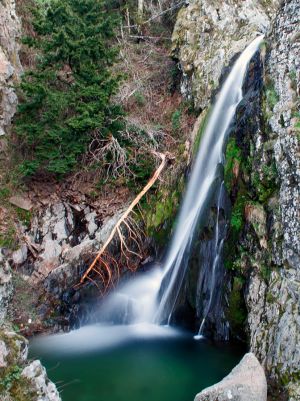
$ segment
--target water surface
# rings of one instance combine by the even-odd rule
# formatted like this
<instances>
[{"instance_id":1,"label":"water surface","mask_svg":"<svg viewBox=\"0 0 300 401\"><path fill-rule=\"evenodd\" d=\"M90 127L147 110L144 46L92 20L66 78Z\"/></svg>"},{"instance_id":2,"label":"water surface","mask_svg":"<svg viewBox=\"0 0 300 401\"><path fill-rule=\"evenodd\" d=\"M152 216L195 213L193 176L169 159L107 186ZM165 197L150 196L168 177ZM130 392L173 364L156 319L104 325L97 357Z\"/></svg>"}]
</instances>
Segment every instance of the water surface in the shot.
<instances>
[{"instance_id":1,"label":"water surface","mask_svg":"<svg viewBox=\"0 0 300 401\"><path fill-rule=\"evenodd\" d=\"M115 326L105 331L102 326L93 326L68 335L49 337L33 342L31 346L31 357L39 358L47 368L50 379L56 383L61 392L63 401L193 401L196 394L204 388L217 382L227 375L242 357L241 349L225 346L219 347L213 346L203 341L195 341L191 335L181 334L172 330L162 328L149 335L149 328L127 328L127 333L122 332L125 326Z\"/></svg>"}]
</instances>

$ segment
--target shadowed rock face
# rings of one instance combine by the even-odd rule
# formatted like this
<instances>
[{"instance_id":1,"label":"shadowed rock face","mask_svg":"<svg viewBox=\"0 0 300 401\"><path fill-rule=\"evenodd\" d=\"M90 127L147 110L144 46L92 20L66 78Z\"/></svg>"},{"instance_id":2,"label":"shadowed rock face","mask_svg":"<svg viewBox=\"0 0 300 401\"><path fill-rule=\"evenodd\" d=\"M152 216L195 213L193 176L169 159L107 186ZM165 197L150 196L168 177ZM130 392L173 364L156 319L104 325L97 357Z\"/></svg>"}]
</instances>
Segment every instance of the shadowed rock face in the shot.
<instances>
[{"instance_id":1,"label":"shadowed rock face","mask_svg":"<svg viewBox=\"0 0 300 401\"><path fill-rule=\"evenodd\" d=\"M296 126L299 122L300 62L299 56L300 52L300 5L298 0L284 1L275 21L269 40L271 48L266 61L266 73L275 93L272 110L264 116L270 128L270 133L256 133L256 154L261 156L259 174L261 174L267 152L271 153L275 161L278 175L278 190L264 207L267 212L267 223L268 250L272 264L270 280L266 283L259 275L254 267L249 282L247 294L247 303L249 311L248 321L251 338L251 348L266 368L267 374L273 382L287 384L291 400L300 400L300 386L300 308L300 221L299 217L300 203L300 178L299 133Z\"/></svg>"},{"instance_id":2,"label":"shadowed rock face","mask_svg":"<svg viewBox=\"0 0 300 401\"><path fill-rule=\"evenodd\" d=\"M240 105L234 134L243 156L249 163L249 169L240 175L246 194L251 201L245 208L245 226L239 238L240 249L234 256L246 284L244 288L248 317L248 334L251 348L265 368L268 378L277 385L287 385L290 400L300 400L300 313L299 309L300 301L300 221L299 217L300 201L299 113L300 75L300 5L298 0L272 1L209 1L191 0L188 6L180 10L173 38L173 53L178 59L183 72L182 91L200 109L207 108L229 65L247 41L258 31L266 31L266 48L262 51L266 56L263 67L258 72L264 88L248 98ZM241 188L234 187L232 192L237 193Z\"/></svg>"},{"instance_id":3,"label":"shadowed rock face","mask_svg":"<svg viewBox=\"0 0 300 401\"><path fill-rule=\"evenodd\" d=\"M233 369L231 373L220 382L204 390L196 396L195 401L230 401L228 400L237 401L267 401L267 384L265 375L263 369L256 358L253 353L247 353L240 363Z\"/></svg>"}]
</instances>

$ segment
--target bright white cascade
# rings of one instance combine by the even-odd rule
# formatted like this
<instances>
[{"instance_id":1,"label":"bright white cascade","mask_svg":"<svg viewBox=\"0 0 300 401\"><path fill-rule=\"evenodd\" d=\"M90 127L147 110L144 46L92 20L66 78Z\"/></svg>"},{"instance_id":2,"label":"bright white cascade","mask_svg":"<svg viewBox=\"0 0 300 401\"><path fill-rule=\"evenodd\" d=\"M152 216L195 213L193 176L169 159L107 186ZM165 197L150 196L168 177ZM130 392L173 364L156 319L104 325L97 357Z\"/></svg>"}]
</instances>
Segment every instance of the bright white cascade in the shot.
<instances>
[{"instance_id":1,"label":"bright white cascade","mask_svg":"<svg viewBox=\"0 0 300 401\"><path fill-rule=\"evenodd\" d=\"M158 324L167 323L171 317L182 283L188 263L188 257L194 233L200 222L204 220L213 195L219 190L222 183L220 176L220 166L224 161L224 148L227 135L238 105L243 98L242 87L249 62L254 55L263 39L263 36L259 36L245 49L235 63L218 96L208 120L207 126L203 135L197 156L183 201L181 210L178 219L175 232L162 268L153 268L150 273L144 274L126 284L108 298L103 308L108 321L121 323L141 323L145 322ZM122 317L122 322L120 322L120 313ZM216 253L220 252L217 248Z\"/></svg>"},{"instance_id":2,"label":"bright white cascade","mask_svg":"<svg viewBox=\"0 0 300 401\"><path fill-rule=\"evenodd\" d=\"M72 333L60 336L54 336L54 341L57 347L74 351L75 348L81 350L83 337L88 340L90 347L113 346L130 338L137 338L176 335L176 331L170 328L158 327L162 324L168 323L172 314L188 265L193 237L197 228L205 218L213 196L221 191L222 181L222 165L224 161L224 149L227 135L238 105L243 97L242 88L248 65L263 40L263 36L259 36L245 49L235 63L218 96L214 107L210 115L199 149L178 219L175 232L166 257L163 266L153 267L150 271L130 280L113 293L106 299L98 313L98 320L103 323L96 325L82 328ZM211 281L213 287L216 268L223 243L218 245L216 237L215 257L211 271L212 276ZM199 334L196 338L200 338L212 302L213 292L212 287L209 301L206 306ZM46 340L40 339L43 344L49 340L46 336Z\"/></svg>"}]
</instances>

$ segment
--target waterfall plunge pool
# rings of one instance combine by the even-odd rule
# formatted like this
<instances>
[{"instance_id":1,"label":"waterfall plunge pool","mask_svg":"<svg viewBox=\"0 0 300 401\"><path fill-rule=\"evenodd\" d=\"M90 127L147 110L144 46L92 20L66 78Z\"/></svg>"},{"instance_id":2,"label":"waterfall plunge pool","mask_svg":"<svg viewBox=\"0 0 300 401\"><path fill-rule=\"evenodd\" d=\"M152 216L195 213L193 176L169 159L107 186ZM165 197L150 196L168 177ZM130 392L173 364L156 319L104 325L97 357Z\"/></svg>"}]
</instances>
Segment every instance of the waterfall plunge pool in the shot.
<instances>
[{"instance_id":1,"label":"waterfall plunge pool","mask_svg":"<svg viewBox=\"0 0 300 401\"><path fill-rule=\"evenodd\" d=\"M49 377L57 386L64 401L193 401L196 394L204 388L217 382L227 375L243 356L244 351L238 346L215 346L203 340L199 341L194 340L192 334L180 332L172 328L149 325L140 324L131 326L109 326L99 325L89 326L67 334L39 338L32 340L30 348L30 357L40 359L47 369Z\"/></svg>"}]
</instances>

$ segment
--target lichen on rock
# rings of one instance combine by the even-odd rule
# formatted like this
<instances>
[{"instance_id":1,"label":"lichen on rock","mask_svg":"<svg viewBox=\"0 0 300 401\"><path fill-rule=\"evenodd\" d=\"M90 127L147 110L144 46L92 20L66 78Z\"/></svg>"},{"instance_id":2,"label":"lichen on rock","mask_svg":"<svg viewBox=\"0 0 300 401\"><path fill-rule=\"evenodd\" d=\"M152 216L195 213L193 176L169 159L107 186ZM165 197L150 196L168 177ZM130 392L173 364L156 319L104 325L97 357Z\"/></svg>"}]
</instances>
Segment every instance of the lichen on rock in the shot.
<instances>
[{"instance_id":1,"label":"lichen on rock","mask_svg":"<svg viewBox=\"0 0 300 401\"><path fill-rule=\"evenodd\" d=\"M212 96L220 84L225 69L231 64L233 60L257 34L266 32L270 26L270 19L274 14L278 4L277 0L265 2L256 0L238 1L218 1L192 0L187 7L182 8L179 13L174 30L172 41L173 56L178 59L183 73L181 88L187 98L192 98L197 109L205 109L209 104Z\"/></svg>"}]
</instances>

